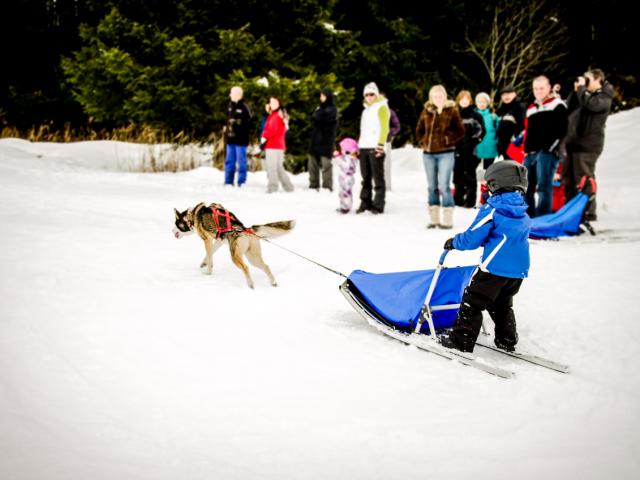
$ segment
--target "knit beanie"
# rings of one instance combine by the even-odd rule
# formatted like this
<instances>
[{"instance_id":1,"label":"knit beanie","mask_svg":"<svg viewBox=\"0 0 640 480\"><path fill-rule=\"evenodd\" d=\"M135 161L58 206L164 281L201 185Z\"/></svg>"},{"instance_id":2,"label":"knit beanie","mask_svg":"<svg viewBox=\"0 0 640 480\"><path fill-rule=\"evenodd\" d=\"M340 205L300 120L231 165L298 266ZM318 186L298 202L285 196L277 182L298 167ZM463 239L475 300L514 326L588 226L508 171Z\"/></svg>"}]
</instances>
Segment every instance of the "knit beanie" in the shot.
<instances>
[{"instance_id":1,"label":"knit beanie","mask_svg":"<svg viewBox=\"0 0 640 480\"><path fill-rule=\"evenodd\" d=\"M369 93L373 93L377 96L379 94L379 90L375 82L370 82L365 86L363 91L363 95L365 95Z\"/></svg>"}]
</instances>

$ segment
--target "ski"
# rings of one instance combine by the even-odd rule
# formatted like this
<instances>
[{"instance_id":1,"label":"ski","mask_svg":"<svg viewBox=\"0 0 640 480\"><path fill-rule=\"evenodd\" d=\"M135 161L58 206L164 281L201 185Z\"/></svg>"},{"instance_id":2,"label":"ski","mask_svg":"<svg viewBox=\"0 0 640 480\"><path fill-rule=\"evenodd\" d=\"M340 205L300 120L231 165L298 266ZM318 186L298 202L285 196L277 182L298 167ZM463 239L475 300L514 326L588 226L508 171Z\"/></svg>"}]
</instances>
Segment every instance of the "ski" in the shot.
<instances>
[{"instance_id":1,"label":"ski","mask_svg":"<svg viewBox=\"0 0 640 480\"><path fill-rule=\"evenodd\" d=\"M369 320L370 324L387 335L404 343L435 354L448 359L456 361L464 365L470 366L490 374L506 379L513 378L514 372L495 366L471 354L444 347L436 341L425 335L421 334L411 334L402 332L386 326L374 320Z\"/></svg>"},{"instance_id":2,"label":"ski","mask_svg":"<svg viewBox=\"0 0 640 480\"><path fill-rule=\"evenodd\" d=\"M524 352L514 351L516 352L509 352L501 349L479 338L475 345L495 351L508 356L546 368L563 373L569 373L569 366L535 355Z\"/></svg>"}]
</instances>

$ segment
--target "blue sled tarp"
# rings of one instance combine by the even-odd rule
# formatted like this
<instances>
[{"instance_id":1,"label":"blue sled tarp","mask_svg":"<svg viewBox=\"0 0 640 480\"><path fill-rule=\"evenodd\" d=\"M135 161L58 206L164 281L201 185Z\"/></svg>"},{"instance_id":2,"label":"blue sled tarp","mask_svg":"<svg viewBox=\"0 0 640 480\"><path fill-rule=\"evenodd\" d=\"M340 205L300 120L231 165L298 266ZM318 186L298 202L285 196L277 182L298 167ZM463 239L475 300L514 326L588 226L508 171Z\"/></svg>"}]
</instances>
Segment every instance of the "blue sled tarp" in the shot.
<instances>
[{"instance_id":1,"label":"blue sled tarp","mask_svg":"<svg viewBox=\"0 0 640 480\"><path fill-rule=\"evenodd\" d=\"M356 289L358 295L375 314L378 319L402 331L412 331L415 327L426 299L429 288L434 276L435 270L426 270L376 274L358 270L352 272L348 279L351 290ZM440 307L450 305L459 305L465 288L469 283L472 275L476 268L475 266L442 268L435 289L430 302L430 307ZM457 308L433 311L434 325L436 329L450 328L453 324L457 313ZM420 332L429 333L428 325L425 321Z\"/></svg>"},{"instance_id":2,"label":"blue sled tarp","mask_svg":"<svg viewBox=\"0 0 640 480\"><path fill-rule=\"evenodd\" d=\"M571 236L577 234L583 217L584 211L588 202L588 196L582 193L579 193L560 209L554 213L533 218L531 224L530 238L537 239L542 239L555 238L563 236Z\"/></svg>"}]
</instances>

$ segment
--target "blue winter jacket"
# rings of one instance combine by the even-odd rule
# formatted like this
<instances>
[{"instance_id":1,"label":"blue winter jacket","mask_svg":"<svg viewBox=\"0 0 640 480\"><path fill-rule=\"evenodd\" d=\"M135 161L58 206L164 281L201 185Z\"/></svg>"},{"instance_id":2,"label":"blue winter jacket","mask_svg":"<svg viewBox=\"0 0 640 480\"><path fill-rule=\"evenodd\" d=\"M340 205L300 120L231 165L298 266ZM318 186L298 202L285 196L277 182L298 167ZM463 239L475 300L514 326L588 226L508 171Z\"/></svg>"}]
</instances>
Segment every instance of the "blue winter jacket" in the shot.
<instances>
[{"instance_id":1,"label":"blue winter jacket","mask_svg":"<svg viewBox=\"0 0 640 480\"><path fill-rule=\"evenodd\" d=\"M495 114L491 112L489 108L483 110L475 109L483 118L486 133L482 141L476 146L476 154L478 158L483 159L495 158L498 154L497 147L497 129L499 121Z\"/></svg>"},{"instance_id":2,"label":"blue winter jacket","mask_svg":"<svg viewBox=\"0 0 640 480\"><path fill-rule=\"evenodd\" d=\"M531 221L530 217L526 214L527 204L523 194L517 192L507 192L499 194L492 195L480 210L469 228L464 232L455 235L453 242L454 248L460 250L472 250L483 246L484 250L480 267L481 270L500 276L512 278L526 278L530 267L529 246L528 239Z\"/></svg>"}]
</instances>

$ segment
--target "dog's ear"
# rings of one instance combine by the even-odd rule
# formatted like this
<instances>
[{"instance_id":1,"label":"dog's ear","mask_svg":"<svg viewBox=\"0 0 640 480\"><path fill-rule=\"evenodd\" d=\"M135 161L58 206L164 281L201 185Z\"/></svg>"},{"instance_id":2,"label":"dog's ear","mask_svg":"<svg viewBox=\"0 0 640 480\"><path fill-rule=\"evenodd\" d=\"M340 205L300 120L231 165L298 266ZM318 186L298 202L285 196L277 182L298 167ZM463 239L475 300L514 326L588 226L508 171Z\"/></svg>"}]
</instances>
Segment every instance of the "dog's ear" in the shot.
<instances>
[{"instance_id":1,"label":"dog's ear","mask_svg":"<svg viewBox=\"0 0 640 480\"><path fill-rule=\"evenodd\" d=\"M176 209L174 207L174 210L176 218L179 218L180 216L180 212Z\"/></svg>"}]
</instances>

